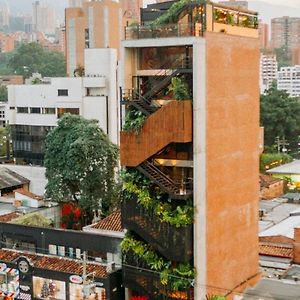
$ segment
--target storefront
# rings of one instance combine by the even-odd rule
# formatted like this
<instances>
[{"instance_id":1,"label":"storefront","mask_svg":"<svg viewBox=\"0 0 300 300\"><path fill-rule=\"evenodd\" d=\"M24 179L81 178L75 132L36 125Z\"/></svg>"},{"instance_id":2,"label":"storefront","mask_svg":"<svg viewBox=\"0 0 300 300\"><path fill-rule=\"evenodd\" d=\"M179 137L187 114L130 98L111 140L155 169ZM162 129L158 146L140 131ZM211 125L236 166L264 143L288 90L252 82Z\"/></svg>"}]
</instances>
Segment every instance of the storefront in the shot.
<instances>
[{"instance_id":1,"label":"storefront","mask_svg":"<svg viewBox=\"0 0 300 300\"><path fill-rule=\"evenodd\" d=\"M90 283L83 285L82 274L82 264L79 260L64 259L59 257L36 255L21 256L13 251L0 249L0 300L16 299L27 300L82 300L84 293L88 295L87 299L92 300L118 300L123 299L123 290L121 287L121 272L117 271L112 273L107 273L105 266L98 264L88 264L93 271L94 277L89 277ZM8 252L5 257L12 261L3 261L1 252ZM98 276L103 274L103 278Z\"/></svg>"}]
</instances>

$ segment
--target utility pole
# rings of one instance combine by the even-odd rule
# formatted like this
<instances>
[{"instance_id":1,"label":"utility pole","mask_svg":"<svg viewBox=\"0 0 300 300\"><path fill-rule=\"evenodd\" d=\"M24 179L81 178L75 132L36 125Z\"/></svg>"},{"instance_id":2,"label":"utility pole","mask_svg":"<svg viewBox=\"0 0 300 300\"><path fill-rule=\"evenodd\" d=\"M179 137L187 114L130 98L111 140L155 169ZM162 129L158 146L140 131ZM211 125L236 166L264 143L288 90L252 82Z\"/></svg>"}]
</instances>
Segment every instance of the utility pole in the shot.
<instances>
[{"instance_id":1,"label":"utility pole","mask_svg":"<svg viewBox=\"0 0 300 300\"><path fill-rule=\"evenodd\" d=\"M82 277L83 281L83 290L82 288L83 294L83 299L85 300L86 298L87 300L90 295L93 288L95 287L94 280L88 280L88 276L96 274L93 272L87 274L87 260L86 251L84 251L83 254L83 273Z\"/></svg>"},{"instance_id":2,"label":"utility pole","mask_svg":"<svg viewBox=\"0 0 300 300\"><path fill-rule=\"evenodd\" d=\"M281 141L278 135L275 140L275 142L277 145L277 151L278 153L282 152L286 153L284 152L287 152L287 150L286 146L290 145L289 144L286 140L284 135L282 140ZM282 151L280 151L281 149L281 145L282 147Z\"/></svg>"}]
</instances>

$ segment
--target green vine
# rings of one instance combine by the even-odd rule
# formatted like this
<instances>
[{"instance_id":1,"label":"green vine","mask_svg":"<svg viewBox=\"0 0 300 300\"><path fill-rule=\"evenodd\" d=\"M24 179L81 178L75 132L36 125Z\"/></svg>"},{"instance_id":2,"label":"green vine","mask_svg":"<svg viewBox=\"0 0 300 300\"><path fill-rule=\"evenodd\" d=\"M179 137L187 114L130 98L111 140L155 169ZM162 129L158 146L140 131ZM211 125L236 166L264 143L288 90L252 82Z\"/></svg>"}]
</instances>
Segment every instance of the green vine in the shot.
<instances>
[{"instance_id":1,"label":"green vine","mask_svg":"<svg viewBox=\"0 0 300 300\"><path fill-rule=\"evenodd\" d=\"M177 206L175 210L173 210L170 204L166 203L162 203L157 200L152 198L147 188L145 187L139 187L132 182L126 182L122 185L126 191L137 196L137 200L139 204L141 204L144 208L149 209L153 209L157 217L159 217L162 222L166 222L173 226L177 228L190 225L193 223L193 207L188 205L182 206Z\"/></svg>"},{"instance_id":2,"label":"green vine","mask_svg":"<svg viewBox=\"0 0 300 300\"><path fill-rule=\"evenodd\" d=\"M188 85L183 79L176 77L175 77L171 79L172 86L171 90L173 91L175 99L178 100L184 100L191 99L191 96L189 92Z\"/></svg>"},{"instance_id":3,"label":"green vine","mask_svg":"<svg viewBox=\"0 0 300 300\"><path fill-rule=\"evenodd\" d=\"M129 132L133 132L136 134L138 134L143 126L146 119L146 116L143 115L142 112L141 112L134 108L130 108L127 112L125 117L125 121L123 126L123 130Z\"/></svg>"},{"instance_id":4,"label":"green vine","mask_svg":"<svg viewBox=\"0 0 300 300\"><path fill-rule=\"evenodd\" d=\"M161 257L155 252L151 248L150 246L142 242L135 239L129 234L127 234L121 243L121 247L123 255L130 253L134 255L138 259L143 261L150 269L155 271L160 272L160 280L162 285L170 284L171 289L175 291L188 288L191 286L191 282L194 278L195 274L194 268L188 263L179 263L176 267L172 266L171 262Z\"/></svg>"}]
</instances>

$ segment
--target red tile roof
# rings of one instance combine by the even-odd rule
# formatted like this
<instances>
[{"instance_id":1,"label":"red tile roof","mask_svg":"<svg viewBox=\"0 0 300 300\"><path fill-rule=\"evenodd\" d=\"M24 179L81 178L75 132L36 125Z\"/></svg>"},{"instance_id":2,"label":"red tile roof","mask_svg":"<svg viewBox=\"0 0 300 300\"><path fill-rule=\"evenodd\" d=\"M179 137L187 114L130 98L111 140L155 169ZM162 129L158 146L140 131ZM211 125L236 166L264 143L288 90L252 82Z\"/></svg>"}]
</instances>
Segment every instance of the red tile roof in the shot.
<instances>
[{"instance_id":1,"label":"red tile roof","mask_svg":"<svg viewBox=\"0 0 300 300\"><path fill-rule=\"evenodd\" d=\"M121 223L121 212L122 211L118 210L102 220L97 223L93 224L91 227L95 229L104 230L115 231L119 232L123 232L124 230Z\"/></svg>"},{"instance_id":2,"label":"red tile roof","mask_svg":"<svg viewBox=\"0 0 300 300\"><path fill-rule=\"evenodd\" d=\"M77 260L68 258L45 255L28 253L26 252L16 251L5 249L0 249L0 261L7 263L14 262L19 256L24 256L31 260L32 263L35 268L43 269L61 272L74 274L81 275L83 271L83 267L82 262ZM106 267L97 263L87 263L87 273L95 272L95 277L100 278L105 278L109 276L106 270Z\"/></svg>"},{"instance_id":3,"label":"red tile roof","mask_svg":"<svg viewBox=\"0 0 300 300\"><path fill-rule=\"evenodd\" d=\"M259 177L260 182L260 186L262 187L266 187L267 188L271 185L284 180L276 178L275 178L272 176L267 174L263 174L261 173Z\"/></svg>"},{"instance_id":4,"label":"red tile roof","mask_svg":"<svg viewBox=\"0 0 300 300\"><path fill-rule=\"evenodd\" d=\"M269 236L259 237L259 242L269 243L273 243L280 244L283 246L285 246L281 244L287 244L291 246L293 244L294 240L288 237L279 235L277 236Z\"/></svg>"},{"instance_id":5,"label":"red tile roof","mask_svg":"<svg viewBox=\"0 0 300 300\"><path fill-rule=\"evenodd\" d=\"M38 200L39 201L43 200L43 198L42 197L28 191L22 188L20 188L13 191L16 192L17 192L21 194L31 198L34 199Z\"/></svg>"},{"instance_id":6,"label":"red tile roof","mask_svg":"<svg viewBox=\"0 0 300 300\"><path fill-rule=\"evenodd\" d=\"M259 244L259 254L262 255L269 256L273 256L292 259L293 257L293 248L289 247L280 246L274 245L268 244L270 245L264 244Z\"/></svg>"},{"instance_id":7,"label":"red tile roof","mask_svg":"<svg viewBox=\"0 0 300 300\"><path fill-rule=\"evenodd\" d=\"M18 218L21 214L20 213L12 212L4 215L2 215L0 217L0 221L1 223L5 223L9 222L14 219Z\"/></svg>"}]
</instances>

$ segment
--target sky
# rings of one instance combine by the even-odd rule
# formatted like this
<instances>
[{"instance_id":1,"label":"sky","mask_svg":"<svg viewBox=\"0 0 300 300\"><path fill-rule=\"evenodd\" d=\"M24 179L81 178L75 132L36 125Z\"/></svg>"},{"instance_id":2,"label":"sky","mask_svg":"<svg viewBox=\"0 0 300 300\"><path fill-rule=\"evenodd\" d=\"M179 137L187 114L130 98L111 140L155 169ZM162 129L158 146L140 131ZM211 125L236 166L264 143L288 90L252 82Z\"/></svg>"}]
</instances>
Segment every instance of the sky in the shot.
<instances>
[{"instance_id":1,"label":"sky","mask_svg":"<svg viewBox=\"0 0 300 300\"><path fill-rule=\"evenodd\" d=\"M260 18L269 23L271 18L285 16L300 17L300 0L248 0L249 4L249 9L254 10L259 12ZM8 2L11 8L14 13L30 13L34 0L0 0L0 3L6 1ZM66 0L42 0L56 7L58 11L61 18L63 18L64 13L64 9L67 5L68 1ZM145 4L146 3L154 2L156 0L144 0ZM217 2L219 0L212 0Z\"/></svg>"},{"instance_id":2,"label":"sky","mask_svg":"<svg viewBox=\"0 0 300 300\"><path fill-rule=\"evenodd\" d=\"M298 7L299 9L300 5L300 1L298 0L255 0L258 2L266 2L271 4L280 5L288 6L297 8ZM249 0L248 2L250 3L254 1Z\"/></svg>"}]
</instances>

